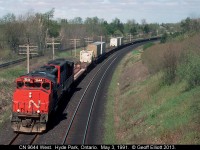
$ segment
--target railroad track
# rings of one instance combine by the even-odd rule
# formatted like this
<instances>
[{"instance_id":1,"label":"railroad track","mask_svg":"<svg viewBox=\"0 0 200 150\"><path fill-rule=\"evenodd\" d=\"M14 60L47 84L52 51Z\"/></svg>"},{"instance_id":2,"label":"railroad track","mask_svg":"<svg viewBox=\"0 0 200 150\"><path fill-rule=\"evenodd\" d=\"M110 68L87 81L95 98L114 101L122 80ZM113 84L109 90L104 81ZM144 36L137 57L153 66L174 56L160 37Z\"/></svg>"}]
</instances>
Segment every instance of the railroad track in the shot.
<instances>
[{"instance_id":1,"label":"railroad track","mask_svg":"<svg viewBox=\"0 0 200 150\"><path fill-rule=\"evenodd\" d=\"M0 63L0 68L4 68L18 63L22 62L26 60L26 56L25 58L23 58L12 61L1 64Z\"/></svg>"},{"instance_id":2,"label":"railroad track","mask_svg":"<svg viewBox=\"0 0 200 150\"><path fill-rule=\"evenodd\" d=\"M9 143L8 145L20 145L21 144L32 145L39 136L39 134L34 134L30 135L26 134L16 133L16 134Z\"/></svg>"},{"instance_id":3,"label":"railroad track","mask_svg":"<svg viewBox=\"0 0 200 150\"><path fill-rule=\"evenodd\" d=\"M23 58L22 58L15 60L11 61L1 64L0 65L0 70L1 68L4 69L5 68L13 65L18 64L27 60L27 58L25 57ZM30 59L38 57L41 57L43 55L39 55L35 56L31 56Z\"/></svg>"},{"instance_id":4,"label":"railroad track","mask_svg":"<svg viewBox=\"0 0 200 150\"><path fill-rule=\"evenodd\" d=\"M13 65L16 64L26 61L27 59L28 58L25 57L15 60L4 63L0 64L0 69L3 68L4 69L5 68ZM30 59L37 57L41 57L44 55L39 55L35 56L31 56Z\"/></svg>"},{"instance_id":5,"label":"railroad track","mask_svg":"<svg viewBox=\"0 0 200 150\"><path fill-rule=\"evenodd\" d=\"M70 135L71 129L75 127L72 127L75 119L76 119L81 103L83 103L85 97L89 89L89 88L94 80L98 76L99 72L103 69L103 67L107 66L107 67L102 76L96 88L92 99L89 103L90 106L87 112L88 112L87 117L85 120L84 118L85 122L81 124L85 124L85 127L83 128L81 133L82 135L79 134L79 138L80 136L82 137L78 139L77 142L82 142L80 143L75 143L78 144L86 144L87 142L87 135L90 122L94 106L95 101L97 96L97 94L101 85L102 81L105 76L105 75L108 71L112 65L112 64L117 58L116 54L114 54L114 55L107 59L104 63L97 71L93 77L90 81L81 97L77 106L74 112L69 125L64 136L63 140L61 144L72 144L68 140L69 136L70 137L74 135ZM113 58L115 59L112 59Z\"/></svg>"}]
</instances>

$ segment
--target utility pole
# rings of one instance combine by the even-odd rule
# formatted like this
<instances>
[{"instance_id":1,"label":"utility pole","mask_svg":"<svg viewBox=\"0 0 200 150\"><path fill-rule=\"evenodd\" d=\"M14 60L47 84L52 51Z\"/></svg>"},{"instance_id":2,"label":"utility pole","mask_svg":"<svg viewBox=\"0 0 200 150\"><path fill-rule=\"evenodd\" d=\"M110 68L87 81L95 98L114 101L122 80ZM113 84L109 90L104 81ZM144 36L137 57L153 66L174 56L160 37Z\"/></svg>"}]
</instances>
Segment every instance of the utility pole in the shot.
<instances>
[{"instance_id":1,"label":"utility pole","mask_svg":"<svg viewBox=\"0 0 200 150\"><path fill-rule=\"evenodd\" d=\"M101 39L101 43L102 42L103 36L102 35L98 37L102 38Z\"/></svg>"},{"instance_id":2,"label":"utility pole","mask_svg":"<svg viewBox=\"0 0 200 150\"><path fill-rule=\"evenodd\" d=\"M77 43L80 42L80 39L70 39L72 45L73 44L74 44L75 56L76 58L76 53ZM71 50L71 54L72 56L72 52Z\"/></svg>"},{"instance_id":3,"label":"utility pole","mask_svg":"<svg viewBox=\"0 0 200 150\"><path fill-rule=\"evenodd\" d=\"M131 43L132 39L132 34L130 34L128 35L130 39L129 40Z\"/></svg>"},{"instance_id":4,"label":"utility pole","mask_svg":"<svg viewBox=\"0 0 200 150\"><path fill-rule=\"evenodd\" d=\"M51 42L52 43L48 42L47 45L52 45L53 55L53 61L55 58L55 46L53 45L59 45L61 43L55 43L55 38L54 37L50 38Z\"/></svg>"},{"instance_id":5,"label":"utility pole","mask_svg":"<svg viewBox=\"0 0 200 150\"><path fill-rule=\"evenodd\" d=\"M102 44L103 40L103 36L102 35L98 37L102 38L101 39L101 53L102 55L103 46L103 42Z\"/></svg>"},{"instance_id":6,"label":"utility pole","mask_svg":"<svg viewBox=\"0 0 200 150\"><path fill-rule=\"evenodd\" d=\"M23 49L19 51L19 54L23 55L27 55L27 73L29 73L30 68L29 70L30 66L30 54L33 55L38 55L38 46L30 46L29 41L28 44L20 45L19 44L19 48L26 48L24 51Z\"/></svg>"}]
</instances>

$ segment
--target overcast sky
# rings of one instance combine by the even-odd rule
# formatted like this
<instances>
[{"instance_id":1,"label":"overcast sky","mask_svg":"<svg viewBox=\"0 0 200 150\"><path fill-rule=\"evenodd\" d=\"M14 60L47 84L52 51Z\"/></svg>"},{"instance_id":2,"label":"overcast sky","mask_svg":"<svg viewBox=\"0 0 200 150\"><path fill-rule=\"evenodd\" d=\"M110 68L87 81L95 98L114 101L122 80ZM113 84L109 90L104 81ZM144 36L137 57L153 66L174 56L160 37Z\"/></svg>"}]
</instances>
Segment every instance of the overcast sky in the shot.
<instances>
[{"instance_id":1,"label":"overcast sky","mask_svg":"<svg viewBox=\"0 0 200 150\"><path fill-rule=\"evenodd\" d=\"M24 14L30 11L39 12L43 13L55 8L54 18L71 19L75 17L80 17L84 19L87 17L92 17L96 16L99 18L103 18L109 22L111 22L115 17L119 18L122 22L126 22L129 19L135 19L140 24L142 19L146 19L147 23L174 23L179 22L187 17L196 17L194 18L200 17L200 0L0 0L0 17L1 17L8 13L13 13L16 15Z\"/></svg>"}]
</instances>

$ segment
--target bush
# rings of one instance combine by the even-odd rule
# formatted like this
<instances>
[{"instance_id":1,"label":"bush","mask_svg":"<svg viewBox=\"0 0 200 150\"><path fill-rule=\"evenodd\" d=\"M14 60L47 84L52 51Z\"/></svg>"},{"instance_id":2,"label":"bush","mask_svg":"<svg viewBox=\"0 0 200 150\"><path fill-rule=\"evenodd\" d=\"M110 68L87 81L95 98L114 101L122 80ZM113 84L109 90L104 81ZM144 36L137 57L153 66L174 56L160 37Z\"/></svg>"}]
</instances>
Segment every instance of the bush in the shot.
<instances>
[{"instance_id":1,"label":"bush","mask_svg":"<svg viewBox=\"0 0 200 150\"><path fill-rule=\"evenodd\" d=\"M163 79L163 83L167 85L172 85L170 84L174 83L176 76L177 64L178 60L177 57L178 57L176 53L175 55L175 50L171 49L168 49L170 50L164 52L163 63L163 73L164 71Z\"/></svg>"},{"instance_id":2,"label":"bush","mask_svg":"<svg viewBox=\"0 0 200 150\"><path fill-rule=\"evenodd\" d=\"M167 33L164 33L162 37L161 38L160 43L166 43L168 37Z\"/></svg>"},{"instance_id":3,"label":"bush","mask_svg":"<svg viewBox=\"0 0 200 150\"><path fill-rule=\"evenodd\" d=\"M181 58L179 67L178 68L177 74L180 80L184 80L186 81L188 85L188 89L192 89L192 88L200 85L200 55L199 55L193 52L191 52L187 54L183 54Z\"/></svg>"},{"instance_id":4,"label":"bush","mask_svg":"<svg viewBox=\"0 0 200 150\"><path fill-rule=\"evenodd\" d=\"M199 33L193 36L188 36L188 38L183 38L185 39L180 41L178 40L174 41L176 42L168 42L164 44L157 44L146 49L142 54L142 62L147 66L150 73L153 74L160 72L160 71L164 73L163 75L162 84L169 85L173 83L178 79L187 81L188 85L188 88L191 88L200 85L200 42L199 44L200 39L200 35ZM180 34L180 38L187 34Z\"/></svg>"}]
</instances>

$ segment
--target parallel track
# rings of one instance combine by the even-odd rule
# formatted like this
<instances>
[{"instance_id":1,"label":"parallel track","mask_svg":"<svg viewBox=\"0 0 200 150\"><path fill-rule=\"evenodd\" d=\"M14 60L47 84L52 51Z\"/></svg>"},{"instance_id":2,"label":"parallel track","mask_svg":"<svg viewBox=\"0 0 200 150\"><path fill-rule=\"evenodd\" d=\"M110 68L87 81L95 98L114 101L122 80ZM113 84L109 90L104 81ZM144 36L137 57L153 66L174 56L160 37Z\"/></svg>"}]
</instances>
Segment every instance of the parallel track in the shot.
<instances>
[{"instance_id":1,"label":"parallel track","mask_svg":"<svg viewBox=\"0 0 200 150\"><path fill-rule=\"evenodd\" d=\"M4 68L18 63L22 62L26 60L26 58L22 58L17 60L11 61L6 63L0 64L0 68Z\"/></svg>"}]
</instances>

